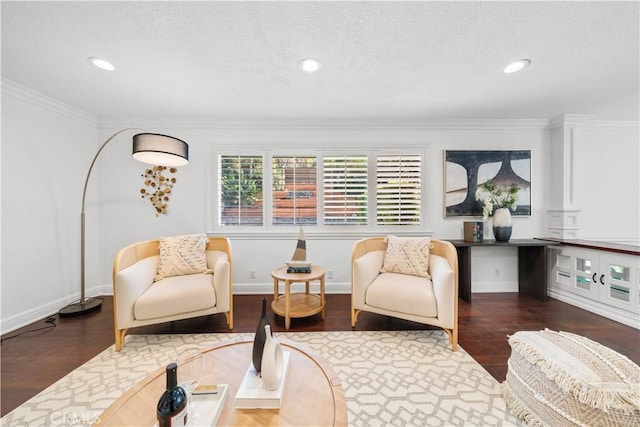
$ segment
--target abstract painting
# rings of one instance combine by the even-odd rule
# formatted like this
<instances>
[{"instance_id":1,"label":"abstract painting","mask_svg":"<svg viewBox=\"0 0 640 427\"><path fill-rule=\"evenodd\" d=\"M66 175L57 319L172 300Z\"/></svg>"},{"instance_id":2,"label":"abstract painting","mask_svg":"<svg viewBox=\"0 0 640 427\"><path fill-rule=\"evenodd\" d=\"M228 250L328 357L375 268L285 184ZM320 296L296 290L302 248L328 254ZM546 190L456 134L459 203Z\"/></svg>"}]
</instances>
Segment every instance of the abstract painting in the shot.
<instances>
[{"instance_id":1,"label":"abstract painting","mask_svg":"<svg viewBox=\"0 0 640 427\"><path fill-rule=\"evenodd\" d=\"M487 181L491 181L497 186L506 188L513 183L517 184L520 188L516 210L511 213L515 216L526 216L531 215L531 150L495 151L486 150L478 151L444 150L444 213L445 217L472 216L482 216L482 207L475 197L478 186Z\"/></svg>"}]
</instances>

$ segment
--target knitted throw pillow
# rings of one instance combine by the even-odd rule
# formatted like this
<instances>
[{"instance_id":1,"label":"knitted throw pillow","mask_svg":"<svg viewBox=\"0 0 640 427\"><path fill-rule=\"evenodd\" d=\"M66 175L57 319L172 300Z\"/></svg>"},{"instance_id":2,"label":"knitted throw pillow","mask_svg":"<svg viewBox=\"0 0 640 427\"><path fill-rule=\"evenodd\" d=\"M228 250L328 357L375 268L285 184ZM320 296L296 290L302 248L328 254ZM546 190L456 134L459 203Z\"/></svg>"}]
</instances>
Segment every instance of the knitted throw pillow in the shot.
<instances>
[{"instance_id":1,"label":"knitted throw pillow","mask_svg":"<svg viewBox=\"0 0 640 427\"><path fill-rule=\"evenodd\" d=\"M205 233L198 234L186 235L171 237L161 237L159 240L160 257L158 271L155 281L174 276L210 272L207 268L206 247L208 239Z\"/></svg>"},{"instance_id":2,"label":"knitted throw pillow","mask_svg":"<svg viewBox=\"0 0 640 427\"><path fill-rule=\"evenodd\" d=\"M431 248L431 242L430 238L419 238L399 237L393 235L386 237L387 247L381 272L389 272L405 274L422 277L430 279L430 275L428 271L429 263L429 252Z\"/></svg>"}]
</instances>

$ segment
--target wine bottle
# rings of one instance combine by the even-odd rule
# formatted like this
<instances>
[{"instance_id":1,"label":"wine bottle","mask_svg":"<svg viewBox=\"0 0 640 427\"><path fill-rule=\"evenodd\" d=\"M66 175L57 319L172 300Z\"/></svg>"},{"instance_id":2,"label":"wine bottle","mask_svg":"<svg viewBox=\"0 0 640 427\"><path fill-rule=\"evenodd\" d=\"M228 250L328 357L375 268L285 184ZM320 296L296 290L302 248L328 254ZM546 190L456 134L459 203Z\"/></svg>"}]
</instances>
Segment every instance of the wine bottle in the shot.
<instances>
[{"instance_id":1,"label":"wine bottle","mask_svg":"<svg viewBox=\"0 0 640 427\"><path fill-rule=\"evenodd\" d=\"M187 426L187 395L184 389L177 385L177 363L170 363L166 368L166 389L163 393L158 402L157 409L157 418L159 427L183 427Z\"/></svg>"}]
</instances>

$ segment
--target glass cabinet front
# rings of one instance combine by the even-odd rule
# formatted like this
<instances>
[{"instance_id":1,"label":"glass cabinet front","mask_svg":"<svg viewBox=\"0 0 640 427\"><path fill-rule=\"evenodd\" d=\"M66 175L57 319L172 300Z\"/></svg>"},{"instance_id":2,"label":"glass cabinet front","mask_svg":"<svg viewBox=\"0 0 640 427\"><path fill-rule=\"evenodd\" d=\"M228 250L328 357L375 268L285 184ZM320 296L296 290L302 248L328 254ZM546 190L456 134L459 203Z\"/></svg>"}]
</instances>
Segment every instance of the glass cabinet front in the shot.
<instances>
[{"instance_id":1,"label":"glass cabinet front","mask_svg":"<svg viewBox=\"0 0 640 427\"><path fill-rule=\"evenodd\" d=\"M550 248L549 267L552 296L558 295L560 299L588 310L596 306L607 317L640 329L640 270L640 256L632 254L568 247Z\"/></svg>"},{"instance_id":2,"label":"glass cabinet front","mask_svg":"<svg viewBox=\"0 0 640 427\"><path fill-rule=\"evenodd\" d=\"M594 269L598 268L592 258L585 254L579 253L574 256L574 271L575 273L573 286L575 291L586 296L597 296L598 291L597 274Z\"/></svg>"},{"instance_id":3,"label":"glass cabinet front","mask_svg":"<svg viewBox=\"0 0 640 427\"><path fill-rule=\"evenodd\" d=\"M601 274L597 277L602 288L600 294L601 298L610 304L623 308L631 308L632 301L634 296L632 292L633 282L632 283L633 260L629 258L629 263L620 261L627 261L606 256L601 257Z\"/></svg>"}]
</instances>

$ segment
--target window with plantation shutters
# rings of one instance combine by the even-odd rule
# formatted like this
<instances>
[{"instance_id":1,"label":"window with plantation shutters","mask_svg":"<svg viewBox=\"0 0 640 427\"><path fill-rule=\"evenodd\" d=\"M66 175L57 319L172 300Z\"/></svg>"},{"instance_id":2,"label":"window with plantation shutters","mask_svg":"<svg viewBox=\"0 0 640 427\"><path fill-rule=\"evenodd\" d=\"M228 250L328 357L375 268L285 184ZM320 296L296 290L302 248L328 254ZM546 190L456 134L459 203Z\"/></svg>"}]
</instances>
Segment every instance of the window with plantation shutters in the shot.
<instances>
[{"instance_id":1,"label":"window with plantation shutters","mask_svg":"<svg viewBox=\"0 0 640 427\"><path fill-rule=\"evenodd\" d=\"M368 157L364 155L347 155L343 156L323 156L323 167L322 173L323 185L323 225L366 225L368 221Z\"/></svg>"},{"instance_id":2,"label":"window with plantation shutters","mask_svg":"<svg viewBox=\"0 0 640 427\"><path fill-rule=\"evenodd\" d=\"M422 231L426 222L424 216L424 161L427 151L416 148L359 148L356 152L337 148L328 150L316 149L294 154L280 149L244 148L238 152L233 147L214 153L214 180L212 224L240 234L259 231L288 233L301 226L323 234L342 229L350 232L379 231L384 233Z\"/></svg>"},{"instance_id":3,"label":"window with plantation shutters","mask_svg":"<svg viewBox=\"0 0 640 427\"><path fill-rule=\"evenodd\" d=\"M317 178L316 157L273 156L272 161L272 219L273 225L317 225Z\"/></svg>"},{"instance_id":4,"label":"window with plantation shutters","mask_svg":"<svg viewBox=\"0 0 640 427\"><path fill-rule=\"evenodd\" d=\"M421 220L421 183L422 157L418 154L379 154L376 158L376 224L381 226L396 225L419 225Z\"/></svg>"},{"instance_id":5,"label":"window with plantation shutters","mask_svg":"<svg viewBox=\"0 0 640 427\"><path fill-rule=\"evenodd\" d=\"M218 216L220 225L263 226L263 156L245 156L223 155L218 157L218 177L219 211Z\"/></svg>"}]
</instances>

